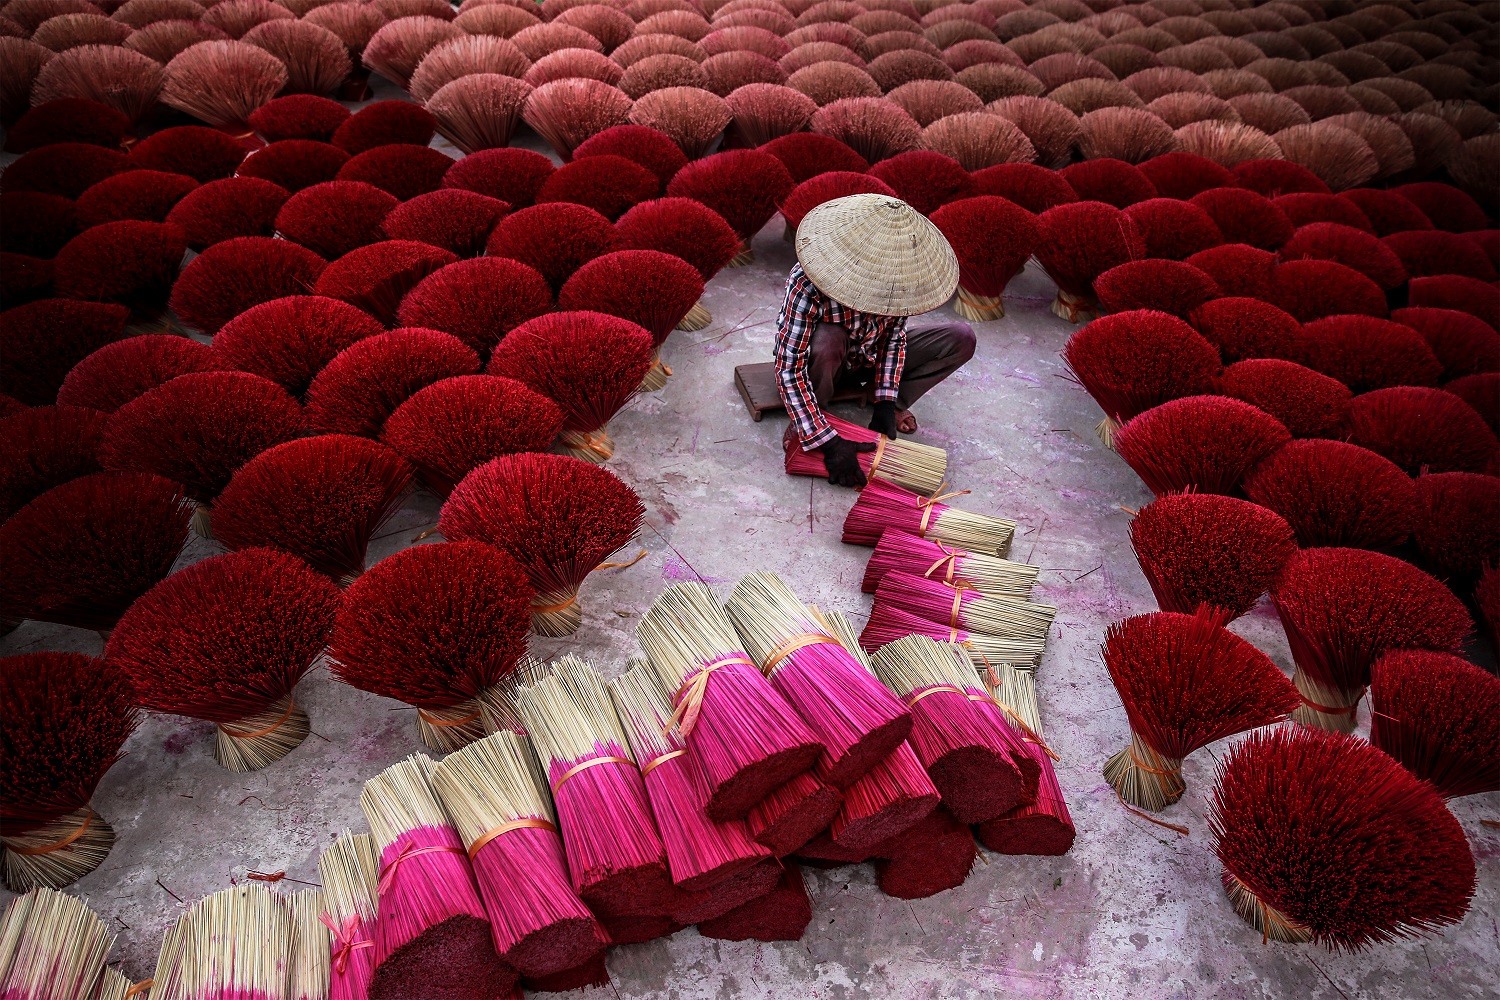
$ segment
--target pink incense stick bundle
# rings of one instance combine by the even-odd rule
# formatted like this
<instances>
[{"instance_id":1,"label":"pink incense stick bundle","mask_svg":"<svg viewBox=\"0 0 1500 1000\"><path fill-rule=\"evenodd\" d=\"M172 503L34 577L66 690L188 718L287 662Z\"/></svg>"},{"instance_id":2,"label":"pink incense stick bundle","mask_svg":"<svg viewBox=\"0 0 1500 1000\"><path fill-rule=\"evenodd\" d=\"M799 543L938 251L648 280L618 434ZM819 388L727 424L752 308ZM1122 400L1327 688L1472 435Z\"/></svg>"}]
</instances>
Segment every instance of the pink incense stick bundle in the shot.
<instances>
[{"instance_id":1,"label":"pink incense stick bundle","mask_svg":"<svg viewBox=\"0 0 1500 1000\"><path fill-rule=\"evenodd\" d=\"M765 846L777 857L784 857L800 848L830 824L841 808L843 797L838 790L821 782L810 773L804 773L775 789L746 815L747 827L756 841Z\"/></svg>"},{"instance_id":2,"label":"pink incense stick bundle","mask_svg":"<svg viewBox=\"0 0 1500 1000\"><path fill-rule=\"evenodd\" d=\"M949 585L942 581L900 571L894 571L886 574L877 588L876 601L951 628L1001 637L1015 637L1045 640L1055 617L1055 607L1009 597L987 597L970 588Z\"/></svg>"},{"instance_id":3,"label":"pink incense stick bundle","mask_svg":"<svg viewBox=\"0 0 1500 1000\"><path fill-rule=\"evenodd\" d=\"M375 968L374 942L378 857L371 835L344 831L321 855L318 866L323 887L324 911L320 917L331 933L329 1000L364 1000L368 995Z\"/></svg>"},{"instance_id":4,"label":"pink incense stick bundle","mask_svg":"<svg viewBox=\"0 0 1500 1000\"><path fill-rule=\"evenodd\" d=\"M947 455L944 449L918 443L906 438L890 440L878 431L868 429L830 415L825 415L829 423L843 438L858 442L876 444L875 450L857 455L866 477L882 479L901 487L925 494L936 493L941 487L947 471ZM790 439L785 442L785 470L787 474L826 478L828 473L824 456L820 451L804 452L799 443Z\"/></svg>"},{"instance_id":5,"label":"pink incense stick bundle","mask_svg":"<svg viewBox=\"0 0 1500 1000\"><path fill-rule=\"evenodd\" d=\"M858 638L863 649L872 651L909 634L921 634L942 642L956 643L975 656L985 658L993 662L1008 662L1034 668L1045 650L1044 639L1013 636L1001 637L954 628L931 621L911 612L877 600L865 627Z\"/></svg>"},{"instance_id":6,"label":"pink incense stick bundle","mask_svg":"<svg viewBox=\"0 0 1500 1000\"><path fill-rule=\"evenodd\" d=\"M920 538L903 530L889 529L882 533L867 565L861 588L864 593L875 593L882 578L891 571L902 571L942 582L952 587L967 587L982 595L1028 599L1039 571L1038 567L947 545L940 541Z\"/></svg>"},{"instance_id":7,"label":"pink incense stick bundle","mask_svg":"<svg viewBox=\"0 0 1500 1000\"><path fill-rule=\"evenodd\" d=\"M637 635L663 688L674 692L672 720L710 791L705 808L709 818L721 822L742 817L770 794L811 769L823 752L823 746L797 713L763 675L742 647L742 641L710 590L700 583L687 583L666 589L642 618Z\"/></svg>"},{"instance_id":8,"label":"pink incense stick bundle","mask_svg":"<svg viewBox=\"0 0 1500 1000\"><path fill-rule=\"evenodd\" d=\"M674 890L667 872L665 849L652 815L644 783L602 679L589 663L570 655L558 660L535 682L518 690L514 702L545 770L561 827L573 888L598 913L605 916L664 915L674 902Z\"/></svg>"},{"instance_id":9,"label":"pink incense stick bundle","mask_svg":"<svg viewBox=\"0 0 1500 1000\"><path fill-rule=\"evenodd\" d=\"M881 680L911 707L914 723L908 742L932 778L948 810L964 823L980 823L1013 809L1025 801L1025 780L1012 754L1019 749L1004 726L970 700L966 686L973 678L968 656L956 645L940 643L921 635L911 635L884 646L874 656L874 670Z\"/></svg>"},{"instance_id":10,"label":"pink incense stick bundle","mask_svg":"<svg viewBox=\"0 0 1500 1000\"><path fill-rule=\"evenodd\" d=\"M844 790L844 803L829 829L833 843L863 860L878 843L901 832L920 820L938 806L941 795L910 743L901 743L893 752Z\"/></svg>"},{"instance_id":11,"label":"pink incense stick bundle","mask_svg":"<svg viewBox=\"0 0 1500 1000\"><path fill-rule=\"evenodd\" d=\"M964 491L944 493L938 490L929 498L875 478L863 489L846 518L842 539L846 544L874 546L886 529L894 529L989 555L1003 556L1008 549L1016 524L1006 519L968 512L948 505L943 501L968 493Z\"/></svg>"},{"instance_id":12,"label":"pink incense stick bundle","mask_svg":"<svg viewBox=\"0 0 1500 1000\"><path fill-rule=\"evenodd\" d=\"M1074 841L1075 829L1053 764L1057 757L1047 745L1043 736L1036 698L1033 672L1005 664L993 666L987 664L983 676L992 701L1023 730L1023 746L1040 773L1035 800L978 826L976 831L981 844L1000 854L1057 856L1066 853Z\"/></svg>"},{"instance_id":13,"label":"pink incense stick bundle","mask_svg":"<svg viewBox=\"0 0 1500 1000\"><path fill-rule=\"evenodd\" d=\"M488 1000L507 993L516 983L517 973L496 955L490 926L460 837L430 788L431 759L415 754L366 782L359 800L380 853L374 954L375 966L368 1000L406 1000L418 996L439 996L472 1000Z\"/></svg>"},{"instance_id":14,"label":"pink incense stick bundle","mask_svg":"<svg viewBox=\"0 0 1500 1000\"><path fill-rule=\"evenodd\" d=\"M741 580L725 607L750 652L772 683L800 713L827 748L819 764L819 780L845 789L903 742L911 728L911 713L887 690L881 686L797 598L783 580L771 573L754 573Z\"/></svg>"},{"instance_id":15,"label":"pink incense stick bundle","mask_svg":"<svg viewBox=\"0 0 1500 1000\"><path fill-rule=\"evenodd\" d=\"M524 736L503 729L447 757L433 769L433 785L466 844L482 899L489 914L496 950L525 977L545 977L579 966L599 955L608 943L607 935L576 894L568 880L564 850L543 778Z\"/></svg>"},{"instance_id":16,"label":"pink incense stick bundle","mask_svg":"<svg viewBox=\"0 0 1500 1000\"><path fill-rule=\"evenodd\" d=\"M715 918L773 890L781 872L781 864L775 860L767 858L704 889L689 891L678 888L674 894L670 916L674 923L684 926Z\"/></svg>"},{"instance_id":17,"label":"pink incense stick bundle","mask_svg":"<svg viewBox=\"0 0 1500 1000\"><path fill-rule=\"evenodd\" d=\"M707 889L771 856L767 849L753 840L742 821L714 822L704 812L710 789L688 753L684 740L674 727L672 709L650 665L642 659L609 684L612 701L636 757L666 851L670 873L676 886L691 891Z\"/></svg>"},{"instance_id":18,"label":"pink incense stick bundle","mask_svg":"<svg viewBox=\"0 0 1500 1000\"><path fill-rule=\"evenodd\" d=\"M774 890L719 917L699 924L698 929L704 937L721 940L795 941L801 938L811 920L812 914L811 904L800 867L787 863Z\"/></svg>"},{"instance_id":19,"label":"pink incense stick bundle","mask_svg":"<svg viewBox=\"0 0 1500 1000\"><path fill-rule=\"evenodd\" d=\"M907 830L879 845L875 865L878 886L884 894L901 899L925 898L963 884L974 865L978 852L970 828L958 820L945 808L939 807Z\"/></svg>"},{"instance_id":20,"label":"pink incense stick bundle","mask_svg":"<svg viewBox=\"0 0 1500 1000\"><path fill-rule=\"evenodd\" d=\"M153 979L152 995L163 997L224 1000L290 1000L288 984L293 944L292 908L287 898L254 881L199 898L164 935Z\"/></svg>"}]
</instances>

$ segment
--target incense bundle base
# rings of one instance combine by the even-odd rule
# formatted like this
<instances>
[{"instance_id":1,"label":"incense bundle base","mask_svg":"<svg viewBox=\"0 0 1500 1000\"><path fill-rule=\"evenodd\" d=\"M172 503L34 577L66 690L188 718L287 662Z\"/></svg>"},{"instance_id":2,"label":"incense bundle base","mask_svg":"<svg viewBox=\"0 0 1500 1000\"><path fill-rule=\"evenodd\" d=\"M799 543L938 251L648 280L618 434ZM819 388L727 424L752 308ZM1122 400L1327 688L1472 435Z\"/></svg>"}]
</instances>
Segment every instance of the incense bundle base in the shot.
<instances>
[{"instance_id":1,"label":"incense bundle base","mask_svg":"<svg viewBox=\"0 0 1500 1000\"><path fill-rule=\"evenodd\" d=\"M1106 415L1095 427L1096 435L1104 447L1110 450L1114 450L1114 438L1122 425L1116 418Z\"/></svg>"},{"instance_id":2,"label":"incense bundle base","mask_svg":"<svg viewBox=\"0 0 1500 1000\"><path fill-rule=\"evenodd\" d=\"M698 930L704 937L719 940L793 941L801 938L812 918L811 901L798 865L787 864L772 891L719 917L699 923Z\"/></svg>"},{"instance_id":3,"label":"incense bundle base","mask_svg":"<svg viewBox=\"0 0 1500 1000\"><path fill-rule=\"evenodd\" d=\"M642 393L658 391L664 388L674 372L660 359L660 352L659 348L653 355L651 367L641 381L638 391Z\"/></svg>"},{"instance_id":4,"label":"incense bundle base","mask_svg":"<svg viewBox=\"0 0 1500 1000\"><path fill-rule=\"evenodd\" d=\"M977 859L977 851L971 831L943 808L938 808L904 833L879 847L882 856L875 864L878 887L887 895L908 900L928 897L963 884Z\"/></svg>"},{"instance_id":5,"label":"incense bundle base","mask_svg":"<svg viewBox=\"0 0 1500 1000\"><path fill-rule=\"evenodd\" d=\"M591 431L564 431L559 440L559 445L563 453L579 459L601 465L614 455L615 443L605 428L601 427Z\"/></svg>"},{"instance_id":6,"label":"incense bundle base","mask_svg":"<svg viewBox=\"0 0 1500 1000\"><path fill-rule=\"evenodd\" d=\"M212 511L210 506L200 502L194 508L190 523L193 530L200 538L210 540L214 538L212 527Z\"/></svg>"},{"instance_id":7,"label":"incense bundle base","mask_svg":"<svg viewBox=\"0 0 1500 1000\"><path fill-rule=\"evenodd\" d=\"M1110 757L1103 769L1103 775L1124 802L1156 813L1179 801L1186 788L1181 775L1182 761L1161 756L1133 733L1130 745Z\"/></svg>"},{"instance_id":8,"label":"incense bundle base","mask_svg":"<svg viewBox=\"0 0 1500 1000\"><path fill-rule=\"evenodd\" d=\"M107 821L90 807L85 806L25 832L1 837L5 885L14 892L23 893L36 889L59 889L74 883L100 866L113 846L115 838L112 828Z\"/></svg>"},{"instance_id":9,"label":"incense bundle base","mask_svg":"<svg viewBox=\"0 0 1500 1000\"><path fill-rule=\"evenodd\" d=\"M766 860L732 875L709 888L690 893L683 893L679 902L675 903L670 915L675 922L684 925L694 924L720 916L773 890L780 876L782 867L774 860Z\"/></svg>"},{"instance_id":10,"label":"incense bundle base","mask_svg":"<svg viewBox=\"0 0 1500 1000\"><path fill-rule=\"evenodd\" d=\"M600 952L588 960L571 968L544 976L523 977L521 984L526 991L537 993L560 993L594 987L609 987L610 981L604 953Z\"/></svg>"},{"instance_id":11,"label":"incense bundle base","mask_svg":"<svg viewBox=\"0 0 1500 1000\"><path fill-rule=\"evenodd\" d=\"M695 332L706 328L713 320L712 314L703 304L700 299L679 322L675 329L688 332Z\"/></svg>"},{"instance_id":12,"label":"incense bundle base","mask_svg":"<svg viewBox=\"0 0 1500 1000\"><path fill-rule=\"evenodd\" d=\"M582 626L582 612L578 602L578 590L576 586L564 591L558 591L537 594L532 603L532 630L535 635L553 638L561 638L574 634Z\"/></svg>"},{"instance_id":13,"label":"incense bundle base","mask_svg":"<svg viewBox=\"0 0 1500 1000\"><path fill-rule=\"evenodd\" d=\"M1226 895L1237 913L1266 940L1292 944L1303 944L1311 941L1313 937L1311 929L1293 920L1285 914L1261 900L1243 882L1225 870L1221 875Z\"/></svg>"},{"instance_id":14,"label":"incense bundle base","mask_svg":"<svg viewBox=\"0 0 1500 1000\"><path fill-rule=\"evenodd\" d=\"M367 997L375 966L374 946L376 875L378 863L372 838L367 834L355 834L345 831L324 851L318 864L326 910L318 918L332 933L329 974L329 1000L363 1000Z\"/></svg>"},{"instance_id":15,"label":"incense bundle base","mask_svg":"<svg viewBox=\"0 0 1500 1000\"><path fill-rule=\"evenodd\" d=\"M755 254L748 239L742 242L740 250L736 254L728 263L726 267L740 267L747 266L756 260Z\"/></svg>"},{"instance_id":16,"label":"incense bundle base","mask_svg":"<svg viewBox=\"0 0 1500 1000\"><path fill-rule=\"evenodd\" d=\"M843 806L830 827L830 837L839 848L857 854L869 855L876 845L904 831L924 818L938 806L941 796L914 750L905 742L884 760L845 791Z\"/></svg>"},{"instance_id":17,"label":"incense bundle base","mask_svg":"<svg viewBox=\"0 0 1500 1000\"><path fill-rule=\"evenodd\" d=\"M1059 290L1050 307L1053 314L1073 324L1085 323L1100 316L1101 309L1097 300L1090 296L1080 296Z\"/></svg>"},{"instance_id":18,"label":"incense bundle base","mask_svg":"<svg viewBox=\"0 0 1500 1000\"><path fill-rule=\"evenodd\" d=\"M263 712L229 723L217 724L214 754L215 760L226 769L241 773L252 771L280 761L304 741L311 731L309 716L289 695L268 706Z\"/></svg>"},{"instance_id":19,"label":"incense bundle base","mask_svg":"<svg viewBox=\"0 0 1500 1000\"><path fill-rule=\"evenodd\" d=\"M450 707L417 709L417 728L419 737L427 748L446 754L454 752L485 736L488 731L481 700L475 697Z\"/></svg>"},{"instance_id":20,"label":"incense bundle base","mask_svg":"<svg viewBox=\"0 0 1500 1000\"><path fill-rule=\"evenodd\" d=\"M944 449L915 442L908 438L888 439L881 433L826 414L829 425L843 438L860 443L872 443L877 446L873 452L860 453L857 457L862 470L868 478L884 480L899 487L922 494L934 494L942 487L947 471L948 459ZM804 451L796 439L787 439L784 443L784 465L786 474L826 478L828 474L825 458L820 451Z\"/></svg>"},{"instance_id":21,"label":"incense bundle base","mask_svg":"<svg viewBox=\"0 0 1500 1000\"><path fill-rule=\"evenodd\" d=\"M954 310L960 317L973 322L985 322L999 319L1005 316L1002 296L986 296L971 292L960 285L953 303Z\"/></svg>"},{"instance_id":22,"label":"incense bundle base","mask_svg":"<svg viewBox=\"0 0 1500 1000\"><path fill-rule=\"evenodd\" d=\"M561 847L555 832L541 829L518 829L490 840L471 857L476 878L496 932L496 945L503 959L528 978L550 976L581 965L597 956L609 942L603 930L567 884Z\"/></svg>"},{"instance_id":23,"label":"incense bundle base","mask_svg":"<svg viewBox=\"0 0 1500 1000\"><path fill-rule=\"evenodd\" d=\"M810 774L803 774L779 787L751 810L746 818L747 827L757 842L768 848L775 857L784 857L794 852L830 825L842 806L843 796L835 789L819 781Z\"/></svg>"},{"instance_id":24,"label":"incense bundle base","mask_svg":"<svg viewBox=\"0 0 1500 1000\"><path fill-rule=\"evenodd\" d=\"M643 943L673 934L683 926L666 915L643 916L601 917L601 921L612 946Z\"/></svg>"},{"instance_id":25,"label":"incense bundle base","mask_svg":"<svg viewBox=\"0 0 1500 1000\"><path fill-rule=\"evenodd\" d=\"M1300 725L1331 732L1352 733L1356 727L1358 706L1365 693L1363 688L1348 690L1326 685L1299 667L1294 671L1292 679L1300 698L1300 703L1292 714L1292 719Z\"/></svg>"}]
</instances>

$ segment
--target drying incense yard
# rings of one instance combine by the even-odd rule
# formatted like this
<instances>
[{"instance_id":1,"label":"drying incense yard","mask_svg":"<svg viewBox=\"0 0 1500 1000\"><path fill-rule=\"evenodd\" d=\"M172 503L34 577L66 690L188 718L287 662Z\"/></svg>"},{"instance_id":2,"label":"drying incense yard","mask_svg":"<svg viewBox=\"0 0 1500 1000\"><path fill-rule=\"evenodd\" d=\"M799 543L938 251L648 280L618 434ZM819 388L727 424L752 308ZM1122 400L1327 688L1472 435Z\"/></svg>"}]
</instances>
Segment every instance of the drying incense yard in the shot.
<instances>
[{"instance_id":1,"label":"drying incense yard","mask_svg":"<svg viewBox=\"0 0 1500 1000\"><path fill-rule=\"evenodd\" d=\"M484 1000L546 995L630 998L1484 998L1500 964L1500 702L1495 639L1500 610L1500 229L1500 3L1246 0L465 0L0 0L0 773L0 991L6 1000ZM764 383L794 250L787 223L850 194L904 198L954 245L957 296L910 324L973 322L974 357L912 407L920 429L880 445L865 492L830 485L818 451L793 470ZM874 442L869 407L837 401L840 434Z\"/></svg>"}]
</instances>

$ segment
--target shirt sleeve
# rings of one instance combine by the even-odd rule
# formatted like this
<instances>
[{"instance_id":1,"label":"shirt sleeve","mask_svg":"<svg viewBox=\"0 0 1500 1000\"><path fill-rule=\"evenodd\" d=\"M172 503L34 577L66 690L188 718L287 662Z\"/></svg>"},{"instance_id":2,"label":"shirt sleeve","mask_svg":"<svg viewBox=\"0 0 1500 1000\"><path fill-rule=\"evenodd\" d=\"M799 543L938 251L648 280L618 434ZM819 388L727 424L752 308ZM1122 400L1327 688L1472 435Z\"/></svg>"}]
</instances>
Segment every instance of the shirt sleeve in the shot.
<instances>
[{"instance_id":1,"label":"shirt sleeve","mask_svg":"<svg viewBox=\"0 0 1500 1000\"><path fill-rule=\"evenodd\" d=\"M777 332L774 353L774 364L779 394L796 431L804 451L812 451L833 439L836 434L819 406L808 376L811 337L819 320L820 302L816 287L795 267L788 279L784 301L777 319Z\"/></svg>"},{"instance_id":2,"label":"shirt sleeve","mask_svg":"<svg viewBox=\"0 0 1500 1000\"><path fill-rule=\"evenodd\" d=\"M881 350L878 362L874 397L877 402L897 400L905 363L907 337L906 332L906 321L904 317L895 320Z\"/></svg>"}]
</instances>

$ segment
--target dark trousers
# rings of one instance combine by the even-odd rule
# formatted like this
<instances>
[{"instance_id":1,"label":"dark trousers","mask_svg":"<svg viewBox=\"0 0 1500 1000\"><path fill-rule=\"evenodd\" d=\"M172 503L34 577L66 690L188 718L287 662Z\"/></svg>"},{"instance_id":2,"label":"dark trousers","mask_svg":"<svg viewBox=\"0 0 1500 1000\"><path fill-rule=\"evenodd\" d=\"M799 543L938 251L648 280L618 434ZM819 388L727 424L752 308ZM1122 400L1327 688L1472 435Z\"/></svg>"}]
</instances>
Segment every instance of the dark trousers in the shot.
<instances>
[{"instance_id":1,"label":"dark trousers","mask_svg":"<svg viewBox=\"0 0 1500 1000\"><path fill-rule=\"evenodd\" d=\"M907 329L907 346L897 406L908 410L915 402L972 358L976 343L973 327L962 320ZM810 341L808 376L820 407L827 408L832 402L836 392L868 386L869 396L873 397L874 368L847 369L848 332L840 323L820 323ZM794 428L788 426L788 435L796 434Z\"/></svg>"}]
</instances>

